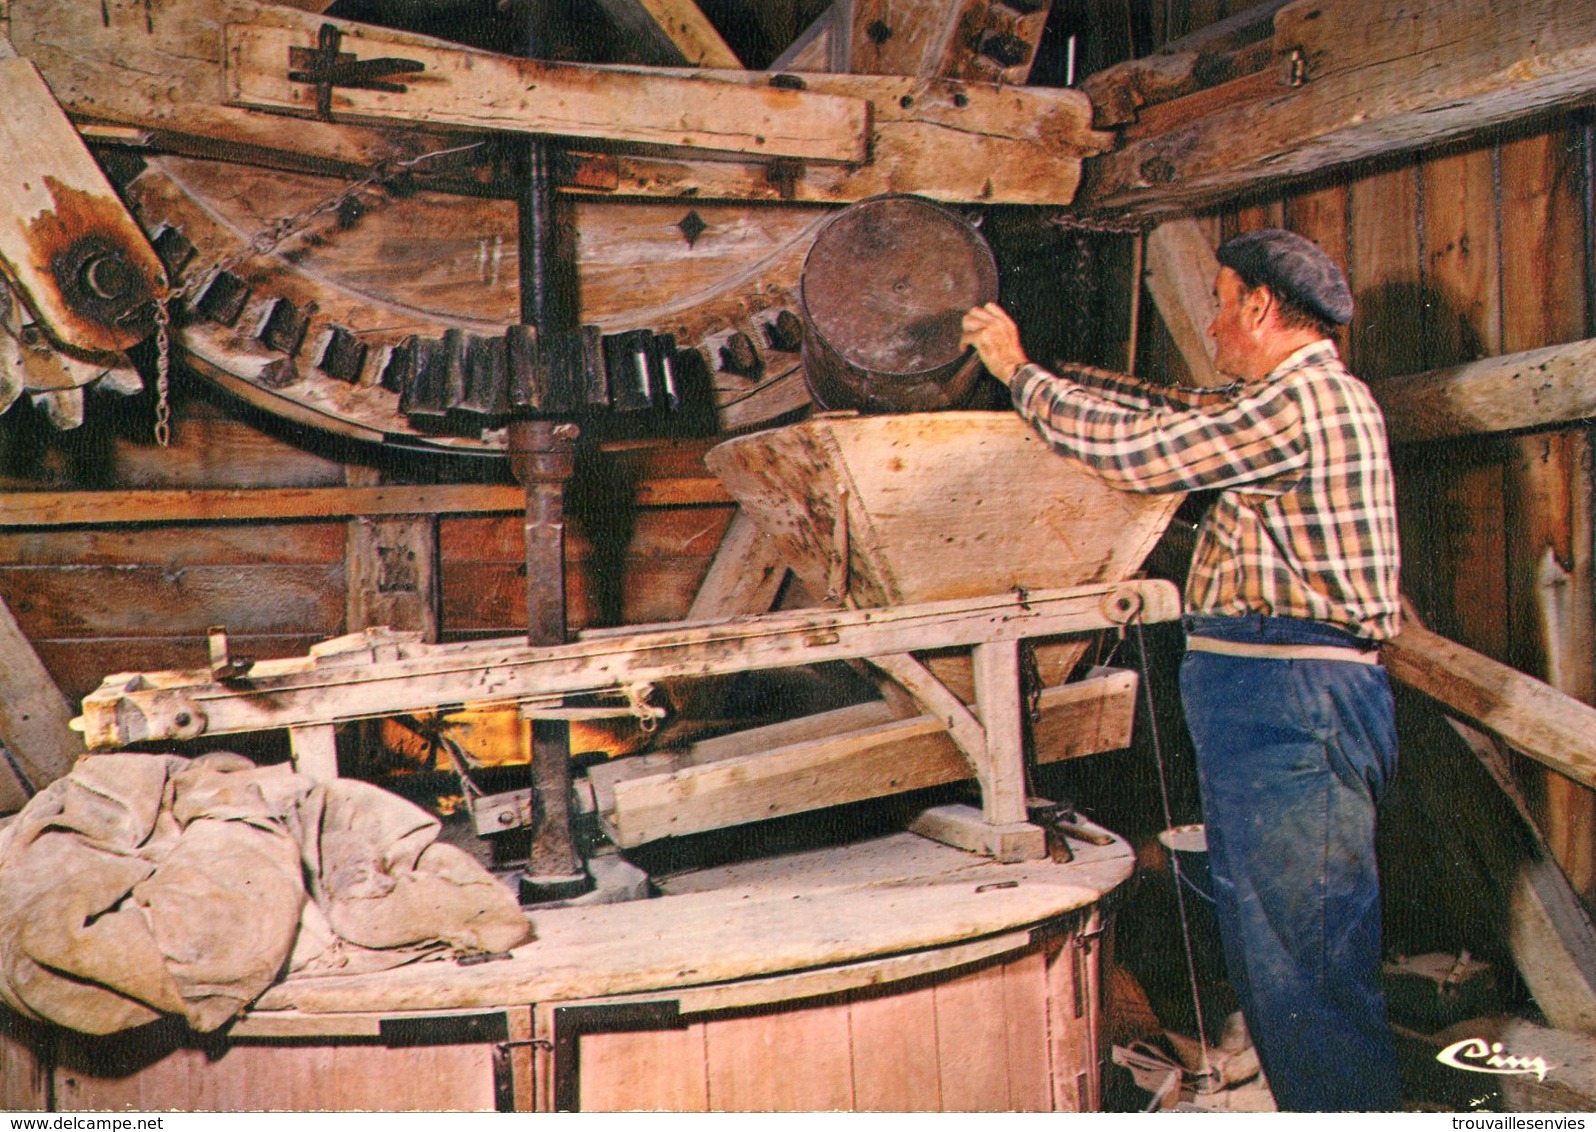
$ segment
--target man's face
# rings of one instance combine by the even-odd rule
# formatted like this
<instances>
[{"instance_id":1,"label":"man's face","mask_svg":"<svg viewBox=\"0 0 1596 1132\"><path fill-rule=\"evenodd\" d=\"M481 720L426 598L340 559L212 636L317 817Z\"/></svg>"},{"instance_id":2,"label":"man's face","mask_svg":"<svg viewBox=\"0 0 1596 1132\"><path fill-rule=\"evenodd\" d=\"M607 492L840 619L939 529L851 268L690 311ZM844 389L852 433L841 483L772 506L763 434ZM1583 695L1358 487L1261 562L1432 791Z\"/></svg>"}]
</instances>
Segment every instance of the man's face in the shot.
<instances>
[{"instance_id":1,"label":"man's face","mask_svg":"<svg viewBox=\"0 0 1596 1132\"><path fill-rule=\"evenodd\" d=\"M1256 303L1249 303L1250 293L1239 275L1230 268L1221 266L1214 282L1214 294L1220 305L1208 332L1216 344L1214 363L1216 369L1232 378L1254 377L1252 363L1258 347Z\"/></svg>"}]
</instances>

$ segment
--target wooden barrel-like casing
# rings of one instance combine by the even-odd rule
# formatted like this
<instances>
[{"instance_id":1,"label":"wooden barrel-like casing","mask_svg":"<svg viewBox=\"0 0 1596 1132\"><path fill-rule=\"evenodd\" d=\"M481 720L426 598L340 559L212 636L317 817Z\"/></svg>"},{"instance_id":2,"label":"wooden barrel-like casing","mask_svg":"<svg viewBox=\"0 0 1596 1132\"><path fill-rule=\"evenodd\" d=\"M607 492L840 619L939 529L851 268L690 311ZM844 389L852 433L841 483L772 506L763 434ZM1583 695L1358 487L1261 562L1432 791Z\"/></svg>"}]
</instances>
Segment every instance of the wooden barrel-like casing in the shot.
<instances>
[{"instance_id":1,"label":"wooden barrel-like casing","mask_svg":"<svg viewBox=\"0 0 1596 1132\"><path fill-rule=\"evenodd\" d=\"M103 1038L81 1035L0 1012L0 1109L76 1111L645 1110L668 1111L1094 1110L1100 1105L1099 937L1105 922L1100 900L1129 877L1135 857L1126 842L1078 846L1074 861L1003 865L902 832L884 837L661 877L664 897L625 904L547 909L532 916L539 938L502 961L468 965L436 960L378 973L293 979L272 988L224 1034L195 1035L176 1018Z\"/></svg>"},{"instance_id":2,"label":"wooden barrel-like casing","mask_svg":"<svg viewBox=\"0 0 1596 1132\"><path fill-rule=\"evenodd\" d=\"M821 228L806 258L800 285L804 328L802 351L804 375L814 400L824 409L854 409L866 412L912 412L960 407L967 399L981 369L974 353L960 346L962 316L969 307L997 299L999 274L994 256L981 233L951 210L920 198L894 195L871 198L841 211Z\"/></svg>"},{"instance_id":3,"label":"wooden barrel-like casing","mask_svg":"<svg viewBox=\"0 0 1596 1132\"><path fill-rule=\"evenodd\" d=\"M0 1020L0 1107L8 1111L473 1111L514 1108L547 1111L1091 1111L1098 1108L1098 951L1085 930L1096 916L1011 940L1011 951L959 965L960 947L946 949L953 966L897 980L785 1001L780 985L745 984L742 1005L687 1014L669 991L592 1001L519 1006L458 1016L296 1019L328 1031L342 1024L365 1034L251 1037L208 1042L170 1025L102 1040ZM509 1045L545 1031L550 1049ZM412 1044L403 1038L434 1028L442 1040ZM483 1031L475 1041L465 1035L469 1024Z\"/></svg>"}]
</instances>

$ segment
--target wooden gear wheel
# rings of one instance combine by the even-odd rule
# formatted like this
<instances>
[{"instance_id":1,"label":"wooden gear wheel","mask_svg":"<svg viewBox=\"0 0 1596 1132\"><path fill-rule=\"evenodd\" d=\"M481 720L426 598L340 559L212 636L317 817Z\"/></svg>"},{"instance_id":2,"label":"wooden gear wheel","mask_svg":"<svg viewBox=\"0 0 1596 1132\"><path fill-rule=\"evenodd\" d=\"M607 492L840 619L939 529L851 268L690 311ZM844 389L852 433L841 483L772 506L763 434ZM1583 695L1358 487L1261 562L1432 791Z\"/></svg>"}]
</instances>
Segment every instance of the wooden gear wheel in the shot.
<instances>
[{"instance_id":1,"label":"wooden gear wheel","mask_svg":"<svg viewBox=\"0 0 1596 1132\"><path fill-rule=\"evenodd\" d=\"M493 454L504 448L503 418L453 413L447 428L405 411L402 370L416 349L453 351L464 362L520 322L516 181L494 136L341 120L310 121L206 102L202 93L222 69L214 43L236 25L257 22L309 29L347 12L364 23L466 39L504 36L492 4L442 0L293 5L297 10L243 0L13 0L10 32L88 139L117 142L137 126L140 161L118 187L186 298L172 335L188 368L260 408L304 424L368 441ZM643 329L664 337L716 402L718 432L753 428L810 404L800 370L799 272L815 232L838 206L884 191L913 192L953 203L1068 201L1084 154L1104 148L1084 97L1071 90L1021 90L1048 22L1049 3L926 2L788 5L788 23L820 13L765 72L731 74L737 56L697 6L656 0L548 6L549 25L592 34L555 45L558 61L635 66L711 63L717 76L753 87L853 91L843 70L872 73L870 163L811 167L786 161L707 161L649 147L597 146L583 138L558 138L560 197L572 220L580 321L606 337ZM964 153L974 161L938 162L923 140L957 114L1004 125ZM408 171L349 193L351 182L385 158L413 161ZM265 254L248 254L249 242L277 224L293 232ZM740 3L719 3L722 22L754 19Z\"/></svg>"}]
</instances>

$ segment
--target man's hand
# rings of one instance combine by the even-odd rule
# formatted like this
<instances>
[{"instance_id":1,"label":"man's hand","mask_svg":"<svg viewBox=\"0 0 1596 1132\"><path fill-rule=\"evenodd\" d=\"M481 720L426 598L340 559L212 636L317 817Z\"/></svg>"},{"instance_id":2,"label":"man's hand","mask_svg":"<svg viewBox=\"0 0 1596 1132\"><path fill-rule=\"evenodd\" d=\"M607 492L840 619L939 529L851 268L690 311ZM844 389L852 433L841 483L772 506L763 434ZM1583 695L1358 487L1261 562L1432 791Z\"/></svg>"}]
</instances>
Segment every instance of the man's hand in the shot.
<instances>
[{"instance_id":1,"label":"man's hand","mask_svg":"<svg viewBox=\"0 0 1596 1132\"><path fill-rule=\"evenodd\" d=\"M1027 363L1028 359L1020 345L1018 329L1011 317L994 301L972 308L963 317L961 347L974 347L988 371L1006 385L1019 367Z\"/></svg>"}]
</instances>

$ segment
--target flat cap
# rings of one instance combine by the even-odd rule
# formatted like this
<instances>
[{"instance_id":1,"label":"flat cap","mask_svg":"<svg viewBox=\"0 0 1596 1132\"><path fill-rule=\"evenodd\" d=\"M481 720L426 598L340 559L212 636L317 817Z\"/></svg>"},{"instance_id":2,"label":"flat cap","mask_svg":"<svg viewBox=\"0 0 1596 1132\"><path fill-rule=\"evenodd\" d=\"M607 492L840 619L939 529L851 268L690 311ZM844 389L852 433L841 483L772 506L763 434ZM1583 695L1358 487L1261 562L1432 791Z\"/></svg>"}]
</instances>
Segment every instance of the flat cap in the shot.
<instances>
[{"instance_id":1,"label":"flat cap","mask_svg":"<svg viewBox=\"0 0 1596 1132\"><path fill-rule=\"evenodd\" d=\"M1237 272L1251 286L1264 285L1304 309L1338 326L1351 322L1355 306L1343 272L1317 244L1295 233L1280 229L1263 229L1243 233L1225 242L1215 254L1219 262Z\"/></svg>"}]
</instances>

